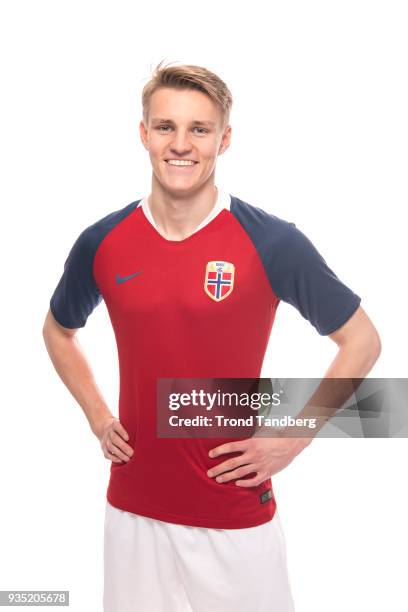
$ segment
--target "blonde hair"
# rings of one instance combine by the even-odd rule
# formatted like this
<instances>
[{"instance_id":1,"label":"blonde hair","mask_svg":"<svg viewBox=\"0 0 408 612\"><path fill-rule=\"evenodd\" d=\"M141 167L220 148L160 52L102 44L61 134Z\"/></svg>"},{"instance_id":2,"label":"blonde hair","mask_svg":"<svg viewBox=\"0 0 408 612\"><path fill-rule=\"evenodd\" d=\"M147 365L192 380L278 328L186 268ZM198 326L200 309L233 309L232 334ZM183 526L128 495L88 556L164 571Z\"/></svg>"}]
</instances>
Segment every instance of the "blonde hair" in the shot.
<instances>
[{"instance_id":1,"label":"blonde hair","mask_svg":"<svg viewBox=\"0 0 408 612\"><path fill-rule=\"evenodd\" d=\"M228 124L233 100L232 95L225 83L216 74L201 66L194 65L162 66L164 59L155 68L152 76L142 90L142 98L143 118L147 126L151 95L160 88L167 87L178 89L189 89L201 91L208 96L220 109L222 116L222 124L223 130Z\"/></svg>"}]
</instances>

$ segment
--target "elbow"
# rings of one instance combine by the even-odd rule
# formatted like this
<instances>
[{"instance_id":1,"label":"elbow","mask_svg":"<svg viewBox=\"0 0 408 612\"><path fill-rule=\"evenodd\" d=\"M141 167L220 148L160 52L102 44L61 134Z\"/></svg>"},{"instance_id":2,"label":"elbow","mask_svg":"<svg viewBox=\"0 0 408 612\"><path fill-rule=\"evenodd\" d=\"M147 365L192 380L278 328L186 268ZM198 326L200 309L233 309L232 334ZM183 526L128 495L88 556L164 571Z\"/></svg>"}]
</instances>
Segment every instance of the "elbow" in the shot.
<instances>
[{"instance_id":1,"label":"elbow","mask_svg":"<svg viewBox=\"0 0 408 612\"><path fill-rule=\"evenodd\" d=\"M371 323L369 329L366 333L365 343L367 347L367 351L371 354L374 360L376 361L380 355L382 350L382 345L380 336L375 326Z\"/></svg>"},{"instance_id":2,"label":"elbow","mask_svg":"<svg viewBox=\"0 0 408 612\"><path fill-rule=\"evenodd\" d=\"M372 336L370 344L371 344L371 350L373 358L373 364L377 361L382 351L382 346L381 339L376 329L374 329L374 332Z\"/></svg>"},{"instance_id":3,"label":"elbow","mask_svg":"<svg viewBox=\"0 0 408 612\"><path fill-rule=\"evenodd\" d=\"M375 364L378 360L382 350L382 346L380 337L375 327L372 332L362 342L360 346L360 352L364 355L364 359L367 371L370 371Z\"/></svg>"}]
</instances>

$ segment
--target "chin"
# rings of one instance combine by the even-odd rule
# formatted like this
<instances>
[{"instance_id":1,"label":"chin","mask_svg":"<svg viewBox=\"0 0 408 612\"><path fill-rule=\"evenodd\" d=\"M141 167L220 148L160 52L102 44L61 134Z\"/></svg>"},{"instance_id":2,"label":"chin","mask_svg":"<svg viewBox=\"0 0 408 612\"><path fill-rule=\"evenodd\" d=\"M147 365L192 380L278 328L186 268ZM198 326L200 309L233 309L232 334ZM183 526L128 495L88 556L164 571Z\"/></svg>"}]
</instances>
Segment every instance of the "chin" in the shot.
<instances>
[{"instance_id":1,"label":"chin","mask_svg":"<svg viewBox=\"0 0 408 612\"><path fill-rule=\"evenodd\" d=\"M172 193L177 194L188 193L194 191L198 186L197 184L185 185L187 186L177 185L179 186L165 184L163 187L165 189L169 192L174 192Z\"/></svg>"},{"instance_id":2,"label":"chin","mask_svg":"<svg viewBox=\"0 0 408 612\"><path fill-rule=\"evenodd\" d=\"M169 190L181 192L185 191L189 191L193 189L198 187L201 183L201 181L191 181L184 180L186 181L180 180L168 181L166 176L166 180L161 180L159 181L163 188Z\"/></svg>"}]
</instances>

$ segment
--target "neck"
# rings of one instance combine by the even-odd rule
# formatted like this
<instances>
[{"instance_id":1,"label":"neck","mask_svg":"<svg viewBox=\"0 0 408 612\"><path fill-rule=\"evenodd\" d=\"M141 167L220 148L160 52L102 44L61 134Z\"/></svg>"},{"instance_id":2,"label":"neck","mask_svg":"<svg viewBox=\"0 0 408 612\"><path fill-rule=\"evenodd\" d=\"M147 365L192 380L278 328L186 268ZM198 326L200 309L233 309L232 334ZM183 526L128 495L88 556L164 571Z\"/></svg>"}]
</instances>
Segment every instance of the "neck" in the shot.
<instances>
[{"instance_id":1,"label":"neck","mask_svg":"<svg viewBox=\"0 0 408 612\"><path fill-rule=\"evenodd\" d=\"M148 198L148 202L150 210L159 232L166 238L172 240L181 240L191 235L200 224L208 215L214 207L217 201L218 195L218 190L213 181L205 184L195 191L187 194L184 193L180 195L165 190L153 177L152 184L152 191Z\"/></svg>"}]
</instances>

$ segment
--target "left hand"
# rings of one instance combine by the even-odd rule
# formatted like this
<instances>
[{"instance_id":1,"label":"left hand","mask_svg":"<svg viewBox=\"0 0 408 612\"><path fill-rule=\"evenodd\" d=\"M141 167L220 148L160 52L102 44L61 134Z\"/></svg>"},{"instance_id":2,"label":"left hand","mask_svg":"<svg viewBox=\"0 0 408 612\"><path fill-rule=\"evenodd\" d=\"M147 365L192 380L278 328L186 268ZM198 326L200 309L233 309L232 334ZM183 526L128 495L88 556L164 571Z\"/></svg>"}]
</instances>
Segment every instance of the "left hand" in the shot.
<instances>
[{"instance_id":1,"label":"left hand","mask_svg":"<svg viewBox=\"0 0 408 612\"><path fill-rule=\"evenodd\" d=\"M254 477L248 479L236 480L235 485L245 487L257 486L284 468L311 442L311 438L289 438L275 437L271 438L253 437L248 439L226 443L211 450L208 456L215 458L222 454L241 451L241 455L224 461L210 469L206 474L210 477L215 477L216 481L222 483L245 476L251 473L257 473Z\"/></svg>"}]
</instances>

